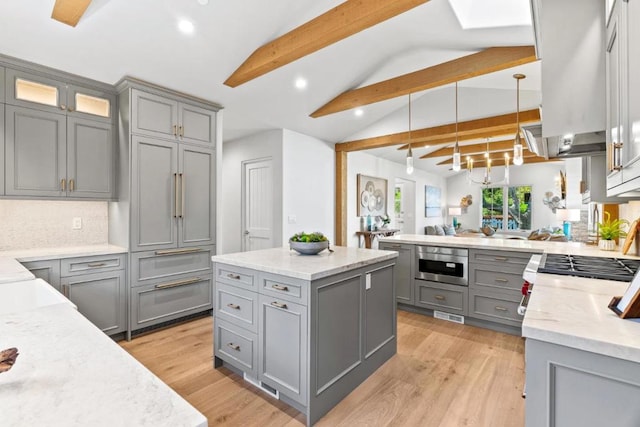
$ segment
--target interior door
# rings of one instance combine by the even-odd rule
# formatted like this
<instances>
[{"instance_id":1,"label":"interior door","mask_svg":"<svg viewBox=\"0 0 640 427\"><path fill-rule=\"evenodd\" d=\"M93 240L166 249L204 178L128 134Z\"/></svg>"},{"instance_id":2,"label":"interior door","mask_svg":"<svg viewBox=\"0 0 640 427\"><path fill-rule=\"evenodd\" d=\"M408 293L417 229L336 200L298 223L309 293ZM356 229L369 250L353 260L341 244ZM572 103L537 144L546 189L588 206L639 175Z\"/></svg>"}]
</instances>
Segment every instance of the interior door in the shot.
<instances>
[{"instance_id":1,"label":"interior door","mask_svg":"<svg viewBox=\"0 0 640 427\"><path fill-rule=\"evenodd\" d=\"M274 207L273 194L273 172L272 159L260 159L243 162L243 201L242 212L243 222L242 251L249 251L269 248L273 247L273 211Z\"/></svg>"}]
</instances>

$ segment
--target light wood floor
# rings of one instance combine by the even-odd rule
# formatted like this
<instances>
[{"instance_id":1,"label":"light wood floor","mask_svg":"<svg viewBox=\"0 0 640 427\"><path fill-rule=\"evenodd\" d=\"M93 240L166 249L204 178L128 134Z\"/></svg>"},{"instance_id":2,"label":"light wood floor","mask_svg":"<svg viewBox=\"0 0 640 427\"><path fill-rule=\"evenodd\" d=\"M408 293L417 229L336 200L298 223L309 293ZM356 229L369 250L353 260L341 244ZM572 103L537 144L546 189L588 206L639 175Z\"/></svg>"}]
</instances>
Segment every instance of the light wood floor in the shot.
<instances>
[{"instance_id":1,"label":"light wood floor","mask_svg":"<svg viewBox=\"0 0 640 427\"><path fill-rule=\"evenodd\" d=\"M398 311L398 353L319 421L316 426L439 426L520 427L524 425L524 400L521 395L524 378L524 342L522 338L464 325L460 325L417 314ZM208 418L210 426L304 426L304 415L259 391L226 368L215 370L212 366L212 318L208 317L136 338L130 342L120 342L121 346L168 384Z\"/></svg>"}]
</instances>

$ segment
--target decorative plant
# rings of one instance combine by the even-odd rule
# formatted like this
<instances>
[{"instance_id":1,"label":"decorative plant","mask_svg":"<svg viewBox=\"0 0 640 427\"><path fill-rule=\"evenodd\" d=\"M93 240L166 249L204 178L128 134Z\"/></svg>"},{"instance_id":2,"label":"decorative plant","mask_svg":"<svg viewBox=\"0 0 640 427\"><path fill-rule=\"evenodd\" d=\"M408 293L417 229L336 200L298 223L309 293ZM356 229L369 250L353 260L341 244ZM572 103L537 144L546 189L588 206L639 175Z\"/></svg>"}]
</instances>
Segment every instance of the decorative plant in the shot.
<instances>
[{"instance_id":1,"label":"decorative plant","mask_svg":"<svg viewBox=\"0 0 640 427\"><path fill-rule=\"evenodd\" d=\"M629 222L625 219L616 219L612 221L610 218L610 213L605 211L605 218L603 222L597 223L598 233L601 239L606 240L613 240L619 237L625 237L627 233L622 229L629 225Z\"/></svg>"},{"instance_id":2,"label":"decorative plant","mask_svg":"<svg viewBox=\"0 0 640 427\"><path fill-rule=\"evenodd\" d=\"M384 227L390 223L390 219L388 215L386 214L380 216L380 220L382 221Z\"/></svg>"},{"instance_id":3,"label":"decorative plant","mask_svg":"<svg viewBox=\"0 0 640 427\"><path fill-rule=\"evenodd\" d=\"M318 232L314 232L308 234L304 232L299 233L295 234L290 238L290 241L295 242L302 242L306 243L319 242L328 241L327 237L322 234L323 233Z\"/></svg>"}]
</instances>

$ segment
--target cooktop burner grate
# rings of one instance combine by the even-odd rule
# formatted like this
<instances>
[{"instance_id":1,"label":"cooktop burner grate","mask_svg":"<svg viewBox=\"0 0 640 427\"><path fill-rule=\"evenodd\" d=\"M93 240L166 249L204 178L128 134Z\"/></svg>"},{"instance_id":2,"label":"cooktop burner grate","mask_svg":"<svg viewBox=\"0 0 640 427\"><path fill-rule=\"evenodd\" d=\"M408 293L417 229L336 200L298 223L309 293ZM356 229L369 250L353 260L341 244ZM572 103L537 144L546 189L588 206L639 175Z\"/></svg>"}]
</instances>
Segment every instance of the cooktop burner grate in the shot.
<instances>
[{"instance_id":1,"label":"cooktop burner grate","mask_svg":"<svg viewBox=\"0 0 640 427\"><path fill-rule=\"evenodd\" d=\"M538 272L552 274L567 275L590 278L630 282L633 278L636 272L640 267L640 260L612 258L603 258L587 256L582 256L555 254L547 254L543 256Z\"/></svg>"}]
</instances>

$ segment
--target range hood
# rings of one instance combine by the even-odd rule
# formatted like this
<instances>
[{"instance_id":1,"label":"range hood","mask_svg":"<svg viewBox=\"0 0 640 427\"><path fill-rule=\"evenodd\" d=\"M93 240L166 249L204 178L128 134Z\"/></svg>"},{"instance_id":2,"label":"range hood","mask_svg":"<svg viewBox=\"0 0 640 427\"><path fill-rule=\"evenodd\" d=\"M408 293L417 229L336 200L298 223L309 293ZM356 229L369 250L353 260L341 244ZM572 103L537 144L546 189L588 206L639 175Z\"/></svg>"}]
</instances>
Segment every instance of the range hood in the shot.
<instances>
[{"instance_id":1,"label":"range hood","mask_svg":"<svg viewBox=\"0 0 640 427\"><path fill-rule=\"evenodd\" d=\"M544 138L542 136L542 125L531 125L522 127L526 142L529 150L534 153L547 159L554 158L562 158L583 157L602 154L606 153L606 136L605 131L591 132L572 135L568 135Z\"/></svg>"}]
</instances>

